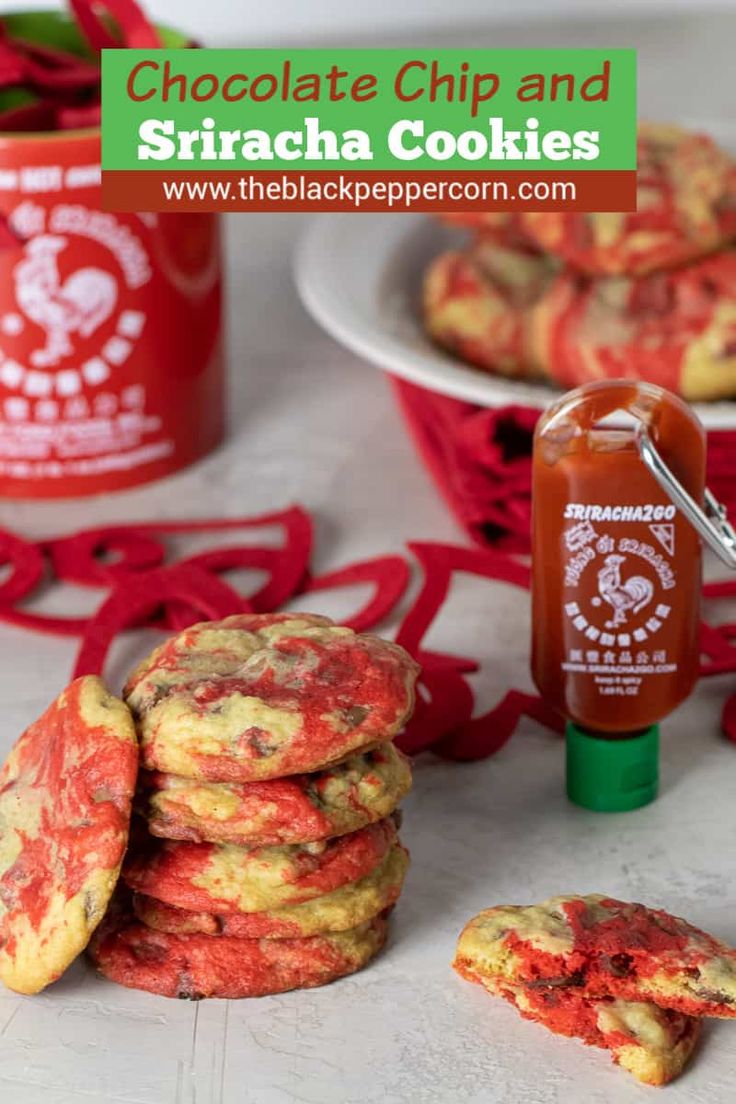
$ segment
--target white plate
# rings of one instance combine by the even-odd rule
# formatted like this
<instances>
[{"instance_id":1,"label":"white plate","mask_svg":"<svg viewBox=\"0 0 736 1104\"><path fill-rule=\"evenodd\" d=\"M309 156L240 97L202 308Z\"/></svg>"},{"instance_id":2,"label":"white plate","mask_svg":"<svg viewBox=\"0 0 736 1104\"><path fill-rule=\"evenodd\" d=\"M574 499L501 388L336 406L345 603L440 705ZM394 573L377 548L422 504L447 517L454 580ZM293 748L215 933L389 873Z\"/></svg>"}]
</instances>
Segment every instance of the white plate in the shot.
<instances>
[{"instance_id":1,"label":"white plate","mask_svg":"<svg viewBox=\"0 0 736 1104\"><path fill-rule=\"evenodd\" d=\"M339 213L319 215L309 225L296 254L296 279L301 298L312 315L333 337L359 355L391 373L433 391L491 408L516 403L543 409L560 392L543 384L525 383L484 374L443 353L426 338L420 322L419 301L422 275L430 259L459 238L457 234L423 215L388 213ZM707 428L736 428L736 402L698 403L693 406Z\"/></svg>"}]
</instances>

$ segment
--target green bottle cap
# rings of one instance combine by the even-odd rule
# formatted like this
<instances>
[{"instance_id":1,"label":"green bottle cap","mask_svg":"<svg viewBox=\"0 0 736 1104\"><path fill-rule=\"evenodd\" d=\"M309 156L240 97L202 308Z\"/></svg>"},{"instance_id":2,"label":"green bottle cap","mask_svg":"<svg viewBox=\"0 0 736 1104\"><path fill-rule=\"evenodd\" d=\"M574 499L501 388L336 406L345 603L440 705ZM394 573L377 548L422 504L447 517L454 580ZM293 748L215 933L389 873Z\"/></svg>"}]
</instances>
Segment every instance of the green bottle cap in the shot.
<instances>
[{"instance_id":1,"label":"green bottle cap","mask_svg":"<svg viewBox=\"0 0 736 1104\"><path fill-rule=\"evenodd\" d=\"M567 795L572 802L590 810L606 812L630 811L654 801L658 790L659 726L655 725L635 735L619 738L607 738L590 734L568 721L566 729L567 769Z\"/></svg>"}]
</instances>

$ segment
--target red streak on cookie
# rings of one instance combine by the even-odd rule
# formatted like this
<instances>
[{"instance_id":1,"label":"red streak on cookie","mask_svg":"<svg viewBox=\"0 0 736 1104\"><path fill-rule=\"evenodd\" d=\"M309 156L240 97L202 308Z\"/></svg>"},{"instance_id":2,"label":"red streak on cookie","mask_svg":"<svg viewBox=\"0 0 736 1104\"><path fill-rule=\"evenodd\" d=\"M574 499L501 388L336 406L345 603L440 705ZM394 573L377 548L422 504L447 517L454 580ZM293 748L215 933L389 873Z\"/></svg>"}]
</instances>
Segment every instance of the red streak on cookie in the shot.
<instances>
[{"instance_id":1,"label":"red streak on cookie","mask_svg":"<svg viewBox=\"0 0 736 1104\"><path fill-rule=\"evenodd\" d=\"M230 913L243 911L231 900L217 895L214 874L221 845L151 840L149 850L128 856L122 875L127 884L136 891L181 908L197 911ZM395 823L389 818L348 835L330 840L323 847L311 849L297 845L287 849L291 858L287 876L281 884L290 888L284 903L296 904L330 892L345 884L356 881L372 871L387 853L396 836ZM257 876L258 868L268 869L269 848L251 850L228 848L228 859L235 863L233 852L241 851L238 867ZM212 889L205 888L202 882L210 882Z\"/></svg>"},{"instance_id":2,"label":"red streak on cookie","mask_svg":"<svg viewBox=\"0 0 736 1104\"><path fill-rule=\"evenodd\" d=\"M286 665L290 673L301 663L314 677L301 679L302 685L295 689L285 685L274 666L255 678L223 678L199 685L194 691L195 703L204 709L235 693L252 695L268 702L270 706L278 708L298 708L301 720L300 732L293 743L309 749L312 760L329 762L334 756L334 735L324 722L325 715L342 713L353 702L370 703L371 724L377 734L392 727L396 717L396 704L405 694L404 680L393 664L384 664L352 638L343 645L325 649L304 638L294 637L280 640L274 646L275 653L295 659L295 666ZM241 737L241 754L246 758L260 758L258 730L247 730Z\"/></svg>"},{"instance_id":3,"label":"red streak on cookie","mask_svg":"<svg viewBox=\"0 0 736 1104\"><path fill-rule=\"evenodd\" d=\"M574 989L525 987L523 991L523 1003L519 1004L514 990L501 990L501 995L514 1006L524 1019L539 1023L554 1033L582 1040L585 1044L611 1050L614 1061L619 1062L619 1052L625 1048L638 1047L645 1053L647 1046L646 1035L640 1039L621 1030L607 1030L603 1027L608 998L590 1000ZM681 1042L690 1040L694 1043L700 1032L700 1021L678 1012L658 1008L651 1011L652 1024L659 1024L660 1034L667 1032L667 1044L671 1053ZM666 1083L678 1070L674 1067L651 1083Z\"/></svg>"},{"instance_id":4,"label":"red streak on cookie","mask_svg":"<svg viewBox=\"0 0 736 1104\"><path fill-rule=\"evenodd\" d=\"M564 989L573 989L586 998L612 996L627 1001L650 1001L688 1015L736 1017L736 1001L731 977L736 973L736 953L706 933L663 911L607 898L599 900L597 907L610 910L610 915L598 919L589 911L585 901L572 899L562 906L574 940L573 948L569 953L553 954L540 949L510 929L504 941L517 960L514 983L534 982ZM713 959L724 964L724 992L717 992L715 984L701 978L701 968ZM657 977L670 976L674 985L664 993L658 986Z\"/></svg>"},{"instance_id":5,"label":"red streak on cookie","mask_svg":"<svg viewBox=\"0 0 736 1104\"><path fill-rule=\"evenodd\" d=\"M238 801L237 811L232 817L242 823L251 817L258 825L258 837L269 836L269 841L261 840L262 844L271 843L275 845L281 841L287 831L292 839L319 840L331 835L331 822L310 800L306 790L310 776L303 775L264 781L254 781L234 786ZM168 818L171 823L157 825L149 822L149 832L165 837L200 842L192 826L190 837L184 827L177 822L175 809ZM142 787L167 791L167 774L143 771L142 776ZM168 789L169 806L176 806L176 789ZM224 839L227 826L226 822L221 825Z\"/></svg>"},{"instance_id":6,"label":"red streak on cookie","mask_svg":"<svg viewBox=\"0 0 736 1104\"><path fill-rule=\"evenodd\" d=\"M386 915L382 914L353 932L280 940L239 939L227 936L191 935L182 936L150 930L135 920L111 916L91 945L90 953L98 968L107 977L120 984L170 997L197 999L208 996L237 999L321 985L359 969L380 949L386 939Z\"/></svg>"},{"instance_id":7,"label":"red streak on cookie","mask_svg":"<svg viewBox=\"0 0 736 1104\"><path fill-rule=\"evenodd\" d=\"M120 719L111 714L109 724L91 724L82 711L82 703L104 718L111 700L96 679L83 678L74 682L20 738L0 772L0 827L6 848L18 849L17 857L0 875L0 895L4 908L0 920L0 946L4 960L23 953L21 942L27 938L27 925L35 932L58 916L63 925L58 902L76 897L94 872L111 872L110 893L127 842L132 798L138 767L138 750L131 721L126 715L122 703L116 703L125 721L125 731L119 730ZM98 897L83 904L92 928L107 904ZM74 933L70 940L71 959L83 948L72 944L82 933Z\"/></svg>"},{"instance_id":8,"label":"red streak on cookie","mask_svg":"<svg viewBox=\"0 0 736 1104\"><path fill-rule=\"evenodd\" d=\"M668 128L649 126L641 128L637 145L638 167L638 203L636 211L621 216L618 234L597 240L592 228L600 216L576 212L525 213L518 218L523 232L531 236L538 246L557 254L570 265L592 274L641 274L679 266L730 241L736 232L736 172L731 161L708 136L682 131L678 136ZM697 213L683 209L688 187L698 178L702 182Z\"/></svg>"},{"instance_id":9,"label":"red streak on cookie","mask_svg":"<svg viewBox=\"0 0 736 1104\"><path fill-rule=\"evenodd\" d=\"M178 684L167 690L166 702L175 701L196 725L198 716L217 714L219 703L230 697L257 698L270 708L282 711L296 725L286 741L272 745L270 732L253 725L236 734L232 753L201 753L193 740L189 753L198 777L212 781L248 781L257 777L275 777L317 769L335 761L350 751L390 738L412 706L415 666L405 652L377 638L356 635L333 625L328 619L299 614L241 615L228 618L222 625L207 627L232 634L232 656L225 642L218 653L219 671L211 676L206 673L207 644L199 644L198 629L172 639L136 670L125 688L125 695L144 725L151 723L143 742L143 764L149 768L167 769L165 742L175 736L159 730L156 712L156 671L182 672ZM252 653L258 662L244 662L243 640L237 633L259 633L272 624L301 619L308 624L296 625L292 634L254 643ZM195 671L188 665L195 654L199 660Z\"/></svg>"},{"instance_id":10,"label":"red streak on cookie","mask_svg":"<svg viewBox=\"0 0 736 1104\"><path fill-rule=\"evenodd\" d=\"M565 915L574 934L575 949L583 952L607 955L616 954L624 948L628 951L640 950L647 955L661 955L665 952L683 953L688 944L689 940L680 923L663 911L633 906L626 907L624 914L616 913L605 920L591 920L583 901L572 901L564 906ZM599 902L602 906L616 911L622 904L614 899L607 898Z\"/></svg>"},{"instance_id":11,"label":"red streak on cookie","mask_svg":"<svg viewBox=\"0 0 736 1104\"><path fill-rule=\"evenodd\" d=\"M263 939L300 938L299 923L276 919L268 912L256 913L232 913L219 915L215 913L183 909L140 894L134 894L133 908L140 921L155 930L164 930L169 933L182 935L203 934L214 936L229 936L242 939ZM151 923L150 914L152 908L159 923Z\"/></svg>"}]
</instances>

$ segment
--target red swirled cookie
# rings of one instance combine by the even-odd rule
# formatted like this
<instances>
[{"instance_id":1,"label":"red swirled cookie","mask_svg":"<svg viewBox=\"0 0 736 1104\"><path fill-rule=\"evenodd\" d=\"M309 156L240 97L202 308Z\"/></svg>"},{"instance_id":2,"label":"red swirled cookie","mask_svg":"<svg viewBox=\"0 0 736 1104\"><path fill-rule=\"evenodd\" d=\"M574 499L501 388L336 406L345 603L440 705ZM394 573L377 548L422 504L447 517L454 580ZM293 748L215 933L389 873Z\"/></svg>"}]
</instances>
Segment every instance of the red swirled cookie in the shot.
<instances>
[{"instance_id":1,"label":"red swirled cookie","mask_svg":"<svg viewBox=\"0 0 736 1104\"><path fill-rule=\"evenodd\" d=\"M586 279L567 271L560 273L529 313L530 343L536 363L543 366L545 373L565 388L600 379L623 377L654 382L692 401L724 399L736 395L736 251L730 249L673 272L663 272L637 278Z\"/></svg>"},{"instance_id":2,"label":"red swirled cookie","mask_svg":"<svg viewBox=\"0 0 736 1104\"><path fill-rule=\"evenodd\" d=\"M668 1083L681 1073L692 1054L700 1036L701 1020L650 1003L621 1001L614 998L586 999L573 989L536 986L515 986L504 980L475 978L467 975L469 980L480 981L491 995L501 996L515 1007L523 1018L539 1023L556 1034L580 1039L586 1044L609 1050L613 1060L643 1083L658 1086Z\"/></svg>"},{"instance_id":3,"label":"red swirled cookie","mask_svg":"<svg viewBox=\"0 0 736 1104\"><path fill-rule=\"evenodd\" d=\"M156 649L129 677L124 695L138 722L144 766L186 777L225 782L260 780L321 769L361 749L391 739L401 728L413 709L417 665L400 646L336 625L326 618L304 614L242 615L193 626Z\"/></svg>"},{"instance_id":4,"label":"red swirled cookie","mask_svg":"<svg viewBox=\"0 0 736 1104\"><path fill-rule=\"evenodd\" d=\"M349 833L389 815L411 788L411 768L406 757L389 742L316 773L248 783L210 783L157 772L143 772L140 790L140 810L147 819L149 831L159 837L199 842L223 842L252 847L317 841Z\"/></svg>"},{"instance_id":5,"label":"red swirled cookie","mask_svg":"<svg viewBox=\"0 0 736 1104\"><path fill-rule=\"evenodd\" d=\"M452 354L485 371L510 377L533 378L541 375L530 339L529 312L548 286L557 266L540 255L519 250L506 249L491 241L481 239L468 252L448 252L437 257L428 268L424 281L423 307L426 330L432 339Z\"/></svg>"},{"instance_id":6,"label":"red swirled cookie","mask_svg":"<svg viewBox=\"0 0 736 1104\"><path fill-rule=\"evenodd\" d=\"M384 945L387 932L386 917L382 914L351 930L304 938L275 940L241 939L224 936L192 935L183 936L151 930L125 913L112 910L92 940L88 952L97 969L107 978L119 984L174 998L195 1000L207 997L236 999L261 996L323 985L361 969Z\"/></svg>"},{"instance_id":7,"label":"red swirled cookie","mask_svg":"<svg viewBox=\"0 0 736 1104\"><path fill-rule=\"evenodd\" d=\"M122 878L135 891L181 908L211 913L263 911L310 900L358 880L375 869L388 852L396 839L396 826L391 818L327 842L248 849L229 844L193 843L151 839L149 847L128 856Z\"/></svg>"},{"instance_id":8,"label":"red swirled cookie","mask_svg":"<svg viewBox=\"0 0 736 1104\"><path fill-rule=\"evenodd\" d=\"M0 771L0 981L20 993L34 994L59 977L85 946L102 918L114 888L127 842L138 763L138 749L132 717L123 703L108 692L98 677L78 678L18 740Z\"/></svg>"},{"instance_id":9,"label":"red swirled cookie","mask_svg":"<svg viewBox=\"0 0 736 1104\"><path fill-rule=\"evenodd\" d=\"M639 275L680 266L724 246L736 238L736 164L711 138L670 125L640 124L638 137L637 210L631 213L587 213L572 211L542 212L521 212L518 216L518 229L541 249L556 256L574 268L592 275Z\"/></svg>"},{"instance_id":10,"label":"red swirled cookie","mask_svg":"<svg viewBox=\"0 0 736 1104\"><path fill-rule=\"evenodd\" d=\"M684 921L661 910L595 895L554 897L536 906L502 906L481 912L467 924L459 940L454 967L463 975L485 982L486 977L515 986L569 989L586 998L612 997L626 1001L651 1003L690 1016L736 1017L736 950Z\"/></svg>"},{"instance_id":11,"label":"red swirled cookie","mask_svg":"<svg viewBox=\"0 0 736 1104\"><path fill-rule=\"evenodd\" d=\"M299 904L253 913L237 912L218 914L181 909L141 894L134 894L133 905L136 916L149 928L180 935L189 934L225 935L241 938L268 938L273 939L305 937L330 931L344 931L354 928L391 907L399 897L409 861L408 852L397 842L374 870L357 881L346 884L328 893Z\"/></svg>"}]
</instances>

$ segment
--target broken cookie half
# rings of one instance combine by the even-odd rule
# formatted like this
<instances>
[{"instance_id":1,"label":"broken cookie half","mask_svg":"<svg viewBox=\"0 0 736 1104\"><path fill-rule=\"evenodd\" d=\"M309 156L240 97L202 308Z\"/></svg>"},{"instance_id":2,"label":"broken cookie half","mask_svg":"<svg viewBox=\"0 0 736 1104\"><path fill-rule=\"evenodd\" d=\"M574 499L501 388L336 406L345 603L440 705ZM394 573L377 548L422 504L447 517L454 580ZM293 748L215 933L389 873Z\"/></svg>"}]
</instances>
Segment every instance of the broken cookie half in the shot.
<instances>
[{"instance_id":1,"label":"broken cookie half","mask_svg":"<svg viewBox=\"0 0 736 1104\"><path fill-rule=\"evenodd\" d=\"M701 1023L699 1019L661 1008L650 1002L632 1002L609 998L585 998L576 989L553 986L517 986L500 979L474 977L465 972L467 979L480 982L489 993L502 997L512 1004L524 1018L538 1023L556 1034L581 1039L585 1044L609 1050L614 1061L644 1083L657 1086L666 1084L681 1073L694 1050L700 1035Z\"/></svg>"},{"instance_id":2,"label":"broken cookie half","mask_svg":"<svg viewBox=\"0 0 736 1104\"><path fill-rule=\"evenodd\" d=\"M555 897L534 906L501 906L483 911L467 924L460 938L454 965L460 975L509 1000L527 1018L541 1022L551 1030L610 1050L615 1061L647 1083L662 1084L680 1073L697 1043L700 1016L736 1017L736 951L684 921L660 910L599 895Z\"/></svg>"}]
</instances>

